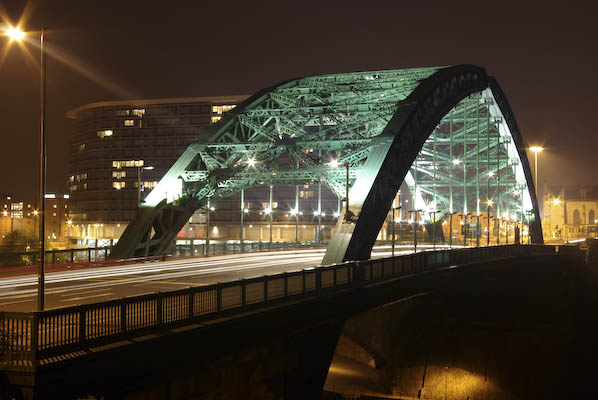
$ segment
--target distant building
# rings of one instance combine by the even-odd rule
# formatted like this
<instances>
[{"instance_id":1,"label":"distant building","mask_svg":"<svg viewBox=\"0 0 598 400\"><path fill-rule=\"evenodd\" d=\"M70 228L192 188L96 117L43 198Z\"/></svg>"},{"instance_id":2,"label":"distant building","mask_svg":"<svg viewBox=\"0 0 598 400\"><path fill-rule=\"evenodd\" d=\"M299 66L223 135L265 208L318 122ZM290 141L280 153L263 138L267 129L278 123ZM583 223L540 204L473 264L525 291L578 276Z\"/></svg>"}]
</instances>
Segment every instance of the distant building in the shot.
<instances>
[{"instance_id":1,"label":"distant building","mask_svg":"<svg viewBox=\"0 0 598 400\"><path fill-rule=\"evenodd\" d=\"M544 236L546 241L565 242L567 241L598 237L598 185L554 186L545 186L544 197L544 216L543 220Z\"/></svg>"},{"instance_id":2,"label":"distant building","mask_svg":"<svg viewBox=\"0 0 598 400\"><path fill-rule=\"evenodd\" d=\"M189 145L199 139L207 127L219 120L223 114L248 96L209 97L116 101L91 103L69 111L67 117L75 120L75 128L71 138L68 184L71 197L71 216L73 224L70 235L74 242L85 242L89 239L115 239L119 237L129 221L135 216L140 199L144 198Z\"/></svg>"},{"instance_id":3,"label":"distant building","mask_svg":"<svg viewBox=\"0 0 598 400\"><path fill-rule=\"evenodd\" d=\"M39 217L37 201L13 198L12 196L2 196L0 206L2 211L0 213L0 239L5 239L6 235L13 231L22 230L37 235L39 227ZM69 195L46 194L46 223L45 227L46 237L49 247L58 248L68 246L67 237L71 221L69 218Z\"/></svg>"},{"instance_id":4,"label":"distant building","mask_svg":"<svg viewBox=\"0 0 598 400\"><path fill-rule=\"evenodd\" d=\"M121 101L90 103L68 112L67 116L75 121L75 128L71 138L68 183L70 194L70 216L72 223L69 233L71 244L106 245L111 241L119 238L129 221L135 217L139 204L190 144L205 136L206 128L219 121L223 113L232 109L248 96L205 97ZM272 241L314 240L318 217L316 213L319 185L313 184L299 187L275 187L273 196L272 209L273 220ZM265 212L269 207L269 190L267 186L248 189L245 194L244 235L245 240L266 241L270 240L269 215ZM212 205L210 235L212 240L228 240L240 238L241 199L238 194ZM320 217L323 238L328 237L338 211L338 199L325 187L321 187L322 213ZM178 235L179 239L206 238L206 212L198 211ZM296 194L299 198L301 216L298 225L291 214Z\"/></svg>"}]
</instances>

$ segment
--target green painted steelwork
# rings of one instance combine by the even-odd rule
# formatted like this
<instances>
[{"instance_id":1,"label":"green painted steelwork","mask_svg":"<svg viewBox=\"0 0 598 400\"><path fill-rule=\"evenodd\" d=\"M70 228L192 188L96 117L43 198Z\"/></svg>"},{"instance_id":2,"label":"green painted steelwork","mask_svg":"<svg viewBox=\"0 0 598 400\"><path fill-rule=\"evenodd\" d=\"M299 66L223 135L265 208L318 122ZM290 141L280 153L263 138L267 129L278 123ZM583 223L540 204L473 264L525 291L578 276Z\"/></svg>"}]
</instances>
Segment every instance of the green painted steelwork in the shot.
<instances>
[{"instance_id":1,"label":"green painted steelwork","mask_svg":"<svg viewBox=\"0 0 598 400\"><path fill-rule=\"evenodd\" d=\"M341 199L345 197L346 171L342 164L349 163L350 202L352 207L363 204L369 192L369 183L377 174L390 142L388 137L382 135L392 118L400 113L400 107L414 107L406 100L423 81L446 67L410 69L321 75L291 80L260 92L223 115L222 120L210 128L208 139L191 145L147 197L136 221L129 225L112 256L127 257L140 254L142 250L152 255L166 252L186 216L207 204L252 186L295 185L324 184ZM414 209L421 210L423 220L432 220L433 210L440 210L438 218L451 212L480 212L489 200L494 201L496 210L523 219L532 203L518 149L514 145L510 131L490 88L465 97L442 118L419 152L405 179L413 197ZM164 212L146 210L172 209L167 221L178 220L176 224L156 223Z\"/></svg>"}]
</instances>

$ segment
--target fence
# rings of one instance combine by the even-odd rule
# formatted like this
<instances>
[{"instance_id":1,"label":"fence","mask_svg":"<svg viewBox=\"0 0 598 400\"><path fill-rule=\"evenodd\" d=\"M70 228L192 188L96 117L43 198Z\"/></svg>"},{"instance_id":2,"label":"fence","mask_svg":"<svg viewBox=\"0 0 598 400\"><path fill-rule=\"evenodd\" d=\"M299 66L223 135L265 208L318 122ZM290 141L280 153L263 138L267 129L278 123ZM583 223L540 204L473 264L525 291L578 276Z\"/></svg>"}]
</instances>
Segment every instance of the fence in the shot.
<instances>
[{"instance_id":1,"label":"fence","mask_svg":"<svg viewBox=\"0 0 598 400\"><path fill-rule=\"evenodd\" d=\"M0 312L0 363L13 368L32 368L44 360L77 352L180 325L213 319L277 302L343 289L356 290L369 283L440 268L454 264L499 257L555 253L555 246L511 246L432 251L360 262L351 262L280 274L181 290L126 298L105 302L31 313Z\"/></svg>"},{"instance_id":2,"label":"fence","mask_svg":"<svg viewBox=\"0 0 598 400\"><path fill-rule=\"evenodd\" d=\"M257 242L251 243L212 243L206 246L205 244L196 244L176 245L172 256L222 255L267 250L274 250L317 247L321 246L325 246L325 243L301 243L285 242L281 243ZM54 264L75 263L94 262L107 260L111 251L111 247L107 247L89 248L79 248L55 250L48 250L45 254L45 258L46 264ZM38 265L39 252L34 251L32 252L10 253L0 253L0 266L8 266L6 267Z\"/></svg>"}]
</instances>

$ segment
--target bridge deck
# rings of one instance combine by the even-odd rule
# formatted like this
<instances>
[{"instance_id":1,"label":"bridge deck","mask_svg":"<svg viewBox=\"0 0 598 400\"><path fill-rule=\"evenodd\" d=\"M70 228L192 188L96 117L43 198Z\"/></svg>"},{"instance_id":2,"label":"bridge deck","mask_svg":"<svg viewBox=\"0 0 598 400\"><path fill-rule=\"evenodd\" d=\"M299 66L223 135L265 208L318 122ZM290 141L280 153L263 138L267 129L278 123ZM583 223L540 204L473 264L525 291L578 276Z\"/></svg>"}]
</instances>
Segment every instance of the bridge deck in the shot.
<instances>
[{"instance_id":1,"label":"bridge deck","mask_svg":"<svg viewBox=\"0 0 598 400\"><path fill-rule=\"evenodd\" d=\"M3 356L3 369L33 369L69 358L81 356L125 343L131 340L140 340L147 335L162 334L168 330L200 327L198 324L257 310L282 302L292 302L305 297L332 294L337 290L354 291L367 284L394 280L401 277L420 274L459 263L503 257L534 254L554 254L555 246L497 246L493 247L455 250L441 250L367 261L359 263L353 262L220 284L196 287L175 291L33 313L0 313L0 327L3 339L0 343Z\"/></svg>"}]
</instances>

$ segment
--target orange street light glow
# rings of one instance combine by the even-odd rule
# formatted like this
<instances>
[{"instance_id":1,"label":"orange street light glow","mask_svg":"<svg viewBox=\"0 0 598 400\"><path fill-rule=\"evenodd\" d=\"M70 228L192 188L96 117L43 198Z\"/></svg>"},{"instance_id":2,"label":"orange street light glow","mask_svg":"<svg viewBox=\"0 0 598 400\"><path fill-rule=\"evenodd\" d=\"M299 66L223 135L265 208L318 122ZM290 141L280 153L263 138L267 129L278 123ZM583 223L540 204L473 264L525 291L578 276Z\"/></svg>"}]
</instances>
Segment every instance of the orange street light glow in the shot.
<instances>
[{"instance_id":1,"label":"orange street light glow","mask_svg":"<svg viewBox=\"0 0 598 400\"><path fill-rule=\"evenodd\" d=\"M6 35L10 38L11 42L15 40L18 41L22 40L25 35L25 33L18 28L12 27L6 30Z\"/></svg>"},{"instance_id":2,"label":"orange street light glow","mask_svg":"<svg viewBox=\"0 0 598 400\"><path fill-rule=\"evenodd\" d=\"M530 146L530 151L534 152L535 153L541 152L543 151L543 147L539 146L532 146L531 148Z\"/></svg>"}]
</instances>

